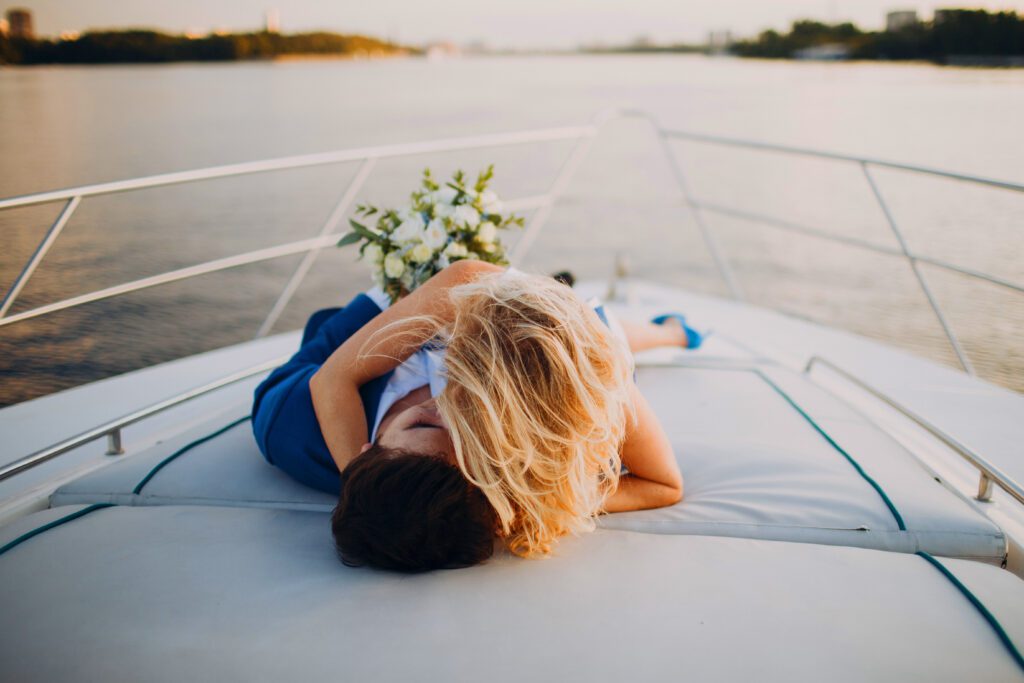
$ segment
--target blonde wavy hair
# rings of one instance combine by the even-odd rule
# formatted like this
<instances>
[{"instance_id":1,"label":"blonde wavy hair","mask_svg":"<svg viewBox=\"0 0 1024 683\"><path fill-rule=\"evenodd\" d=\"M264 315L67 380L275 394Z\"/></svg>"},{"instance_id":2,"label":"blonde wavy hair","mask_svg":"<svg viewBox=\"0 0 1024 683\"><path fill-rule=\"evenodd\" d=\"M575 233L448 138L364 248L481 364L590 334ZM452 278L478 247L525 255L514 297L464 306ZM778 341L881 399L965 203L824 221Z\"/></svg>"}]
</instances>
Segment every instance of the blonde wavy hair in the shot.
<instances>
[{"instance_id":1,"label":"blonde wavy hair","mask_svg":"<svg viewBox=\"0 0 1024 683\"><path fill-rule=\"evenodd\" d=\"M458 465L469 481L481 489L495 510L505 542L513 553L526 557L547 555L560 536L593 530L594 520L608 495L617 488L621 465L619 451L624 438L630 406L631 358L623 344L585 303L569 288L551 278L503 272L449 290L456 313L446 335L447 385L436 404L449 426Z\"/></svg>"}]
</instances>

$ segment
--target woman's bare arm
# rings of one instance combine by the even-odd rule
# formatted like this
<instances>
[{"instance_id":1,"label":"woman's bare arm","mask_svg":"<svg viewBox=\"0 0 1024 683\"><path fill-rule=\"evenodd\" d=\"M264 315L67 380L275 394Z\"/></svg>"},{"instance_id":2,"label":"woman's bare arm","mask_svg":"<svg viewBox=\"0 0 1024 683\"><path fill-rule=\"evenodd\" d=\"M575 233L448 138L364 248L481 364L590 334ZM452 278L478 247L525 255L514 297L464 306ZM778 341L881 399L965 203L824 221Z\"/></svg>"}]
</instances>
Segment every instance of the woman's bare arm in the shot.
<instances>
[{"instance_id":1,"label":"woman's bare arm","mask_svg":"<svg viewBox=\"0 0 1024 683\"><path fill-rule=\"evenodd\" d=\"M501 271L500 267L478 261L457 261L436 275L408 296L397 302L368 323L336 349L309 381L314 410L329 451L340 471L357 455L368 438L368 430L359 389L363 384L394 369L419 347L410 340L428 340L437 330L437 324L444 325L453 320L454 310L447 292L450 288L469 282L486 273ZM373 336L390 325L385 334Z\"/></svg>"},{"instance_id":2,"label":"woman's bare arm","mask_svg":"<svg viewBox=\"0 0 1024 683\"><path fill-rule=\"evenodd\" d=\"M656 415L635 384L631 384L631 391L635 409L635 419L629 418L626 437L621 451L622 463L630 472L620 477L619 488L605 501L604 512L618 512L662 507L678 503L683 498L683 480L671 445Z\"/></svg>"}]
</instances>

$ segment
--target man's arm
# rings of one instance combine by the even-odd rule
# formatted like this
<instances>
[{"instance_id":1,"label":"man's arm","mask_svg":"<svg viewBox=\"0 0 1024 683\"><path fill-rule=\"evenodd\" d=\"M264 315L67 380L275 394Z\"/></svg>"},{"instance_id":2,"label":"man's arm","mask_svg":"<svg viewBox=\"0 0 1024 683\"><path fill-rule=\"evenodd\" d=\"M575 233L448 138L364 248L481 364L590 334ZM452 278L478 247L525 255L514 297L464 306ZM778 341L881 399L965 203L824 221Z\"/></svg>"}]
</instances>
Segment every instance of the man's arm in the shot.
<instances>
[{"instance_id":1,"label":"man's arm","mask_svg":"<svg viewBox=\"0 0 1024 683\"><path fill-rule=\"evenodd\" d=\"M343 470L368 439L368 430L359 390L363 384L392 370L409 357L420 346L412 340L427 340L436 332L437 326L450 323L454 316L454 308L447 293L453 287L470 282L483 274L502 271L500 267L478 261L457 261L436 275L416 290L373 319L336 349L310 380L309 386L315 413L324 439L339 471ZM376 334L386 327L387 333L380 335Z\"/></svg>"},{"instance_id":2,"label":"man's arm","mask_svg":"<svg viewBox=\"0 0 1024 683\"><path fill-rule=\"evenodd\" d=\"M603 511L608 513L664 507L679 502L683 496L683 480L670 443L656 415L635 384L631 383L631 395L635 409L635 418L628 418L626 438L621 450L622 463L630 472L621 477L616 491L606 500Z\"/></svg>"}]
</instances>

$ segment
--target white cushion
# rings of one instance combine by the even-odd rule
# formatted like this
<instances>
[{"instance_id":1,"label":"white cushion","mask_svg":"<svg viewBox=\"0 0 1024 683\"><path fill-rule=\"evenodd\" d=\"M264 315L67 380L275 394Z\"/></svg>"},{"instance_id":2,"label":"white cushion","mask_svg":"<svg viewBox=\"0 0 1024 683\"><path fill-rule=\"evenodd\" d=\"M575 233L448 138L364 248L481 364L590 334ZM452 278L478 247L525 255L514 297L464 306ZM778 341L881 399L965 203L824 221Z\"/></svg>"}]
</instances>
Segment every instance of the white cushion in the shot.
<instances>
[{"instance_id":1,"label":"white cushion","mask_svg":"<svg viewBox=\"0 0 1024 683\"><path fill-rule=\"evenodd\" d=\"M750 371L640 367L637 380L669 433L685 478L685 501L669 508L604 516L598 522L604 527L657 533L729 536L842 545L980 559L1000 564L1007 553L1005 539L998 527L928 475L904 449L843 404L799 376L777 370L768 374L880 484L904 519L907 529L902 531L882 498L845 458L762 378ZM63 486L51 499L54 505L101 502L138 505L159 504L209 504L330 510L336 498L300 485L262 460L247 423L190 450L159 471L136 495L132 490L168 455L229 422L224 419L190 431L151 450Z\"/></svg>"},{"instance_id":2,"label":"white cushion","mask_svg":"<svg viewBox=\"0 0 1024 683\"><path fill-rule=\"evenodd\" d=\"M639 384L662 421L675 447L687 490L683 502L668 508L610 515L600 519L603 527L672 534L689 533L849 545L905 552L923 550L935 554L1001 562L1006 552L1006 540L1000 529L961 498L934 480L906 450L849 408L800 376L778 370L765 372L765 378L749 371L643 367L639 370ZM828 442L769 382L785 392L881 487L903 519L907 530L901 530L885 501L837 448Z\"/></svg>"}]
</instances>

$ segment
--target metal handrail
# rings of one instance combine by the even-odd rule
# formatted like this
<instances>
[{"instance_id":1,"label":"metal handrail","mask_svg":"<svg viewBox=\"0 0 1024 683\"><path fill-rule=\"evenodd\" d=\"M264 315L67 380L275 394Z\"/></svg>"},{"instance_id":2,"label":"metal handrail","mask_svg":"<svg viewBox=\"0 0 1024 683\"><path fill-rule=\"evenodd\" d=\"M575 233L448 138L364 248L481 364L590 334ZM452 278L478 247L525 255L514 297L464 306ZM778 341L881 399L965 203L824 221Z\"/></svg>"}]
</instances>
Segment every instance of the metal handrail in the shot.
<instances>
[{"instance_id":1,"label":"metal handrail","mask_svg":"<svg viewBox=\"0 0 1024 683\"><path fill-rule=\"evenodd\" d=\"M342 234L334 232L378 159L441 152L569 140L578 141L547 194L505 202L511 210L538 209L512 254L516 261L524 257L585 157L593 138L607 121L623 117L646 118L658 135L678 186L725 283L733 297L743 299L743 292L703 213L725 214L851 246L906 258L966 372L974 372L917 264L926 263L1023 292L1024 286L985 273L911 252L870 171L869 166L909 171L1015 191L1024 191L1024 185L903 163L663 128L648 112L628 110L607 110L594 117L589 125L485 135L415 143L369 147L227 165L51 191L0 200L0 210L57 201L67 202L0 304L0 327L92 302L227 269L301 253L305 254L257 332L257 338L269 332L308 272L318 251L334 245ZM83 198L205 180L355 161L364 162L316 237L268 247L154 275L9 315L10 307L67 224ZM889 225L901 248L882 247L863 240L835 235L768 216L715 205L693 195L679 160L669 144L672 139L815 157L859 164ZM121 427L212 390L272 367L281 361L273 361L243 376L233 375L93 429L1 468L0 480L104 435L110 439L109 453L119 453ZM982 494L988 480L1005 481L1005 477L985 463L982 478ZM916 419L886 396L878 396L911 417ZM1019 487L1010 492L1023 502Z\"/></svg>"},{"instance_id":2,"label":"metal handrail","mask_svg":"<svg viewBox=\"0 0 1024 683\"><path fill-rule=\"evenodd\" d=\"M717 145L730 146L838 161L848 162L917 173L983 185L1006 190L1024 192L1024 184L951 171L942 169L876 158L859 156L785 145L721 136L702 134L689 131L662 129L667 137Z\"/></svg>"},{"instance_id":3,"label":"metal handrail","mask_svg":"<svg viewBox=\"0 0 1024 683\"><path fill-rule=\"evenodd\" d=\"M858 164L887 223L899 246L898 255L902 255L907 261L919 286L944 333L958 361L965 372L972 377L976 374L972 364L939 304L919 263L939 264L943 268L1008 287L1019 292L1024 291L1024 287L969 268L944 263L936 259L924 259L912 251L870 170L872 166L912 172L977 184L1004 190L1024 192L1024 184L987 178L927 167L873 158L719 136L715 136L662 128L649 114L635 111L632 115L646 118L658 133L676 170L679 165L668 147L668 141L675 139L717 145L733 146L754 150L796 155ZM726 283L735 298L741 298L728 264L718 253L717 245L707 237L707 228L702 217L702 201L694 199L677 169L677 182L688 204ZM766 221L765 225L780 227L779 221ZM856 245L863 247L866 243Z\"/></svg>"},{"instance_id":4,"label":"metal handrail","mask_svg":"<svg viewBox=\"0 0 1024 683\"><path fill-rule=\"evenodd\" d=\"M335 246L344 233L335 233L286 243L209 261L120 284L44 305L12 315L0 317L0 327L105 299L199 276L296 254L316 251ZM527 210L539 207L550 201L549 195L541 195L505 202L512 210Z\"/></svg>"},{"instance_id":5,"label":"metal handrail","mask_svg":"<svg viewBox=\"0 0 1024 683\"><path fill-rule=\"evenodd\" d=\"M894 409L938 439L979 471L980 475L977 500L987 502L991 500L992 484L996 484L1019 502L1024 503L1024 487L979 455L946 432L892 398L826 358L814 354L806 363L804 373L809 374L816 365L823 365L877 399Z\"/></svg>"},{"instance_id":6,"label":"metal handrail","mask_svg":"<svg viewBox=\"0 0 1024 683\"><path fill-rule=\"evenodd\" d=\"M539 209L526 230L532 241L550 215L550 208L564 191L581 162L604 114L589 126L550 129L359 149L226 166L81 187L14 198L0 201L0 210L67 199L67 203L0 304L0 327L66 309L144 289L220 271L300 253L305 254L257 332L257 339L269 331L308 272L318 251L335 245L344 233L334 233L379 158L428 153L577 139L577 144L551 189L546 194L507 200L504 205L511 211ZM6 315L11 306L68 222L83 197L102 195L216 178L353 161L363 160L362 165L316 237L268 247L154 275L38 307L13 315ZM123 454L121 430L126 426L235 382L267 371L281 364L288 357L281 357L233 374L101 425L0 467L0 482L104 436L108 439L107 455Z\"/></svg>"},{"instance_id":7,"label":"metal handrail","mask_svg":"<svg viewBox=\"0 0 1024 683\"><path fill-rule=\"evenodd\" d=\"M740 219L791 232L890 256L903 256L901 249L878 244L867 240L839 235L817 228L781 219L765 214L736 209L712 202L698 200L693 203L705 212ZM914 252L912 255L915 260L947 271L954 272L1019 292L1024 293L1024 284L1017 283L976 270Z\"/></svg>"},{"instance_id":8,"label":"metal handrail","mask_svg":"<svg viewBox=\"0 0 1024 683\"><path fill-rule=\"evenodd\" d=\"M593 136L598 131L594 125L585 125L503 133L411 143L367 147L285 157L211 167L201 169L148 176L126 180L80 186L60 190L28 194L0 200L0 210L81 197L110 194L213 179L365 160L369 158L379 159L454 151L576 139L583 136Z\"/></svg>"},{"instance_id":9,"label":"metal handrail","mask_svg":"<svg viewBox=\"0 0 1024 683\"><path fill-rule=\"evenodd\" d=\"M250 367L192 389L102 424L10 463L0 468L0 481L1 481L77 448L104 437L108 439L107 455L117 455L123 452L121 441L121 430L130 425L191 400L210 393L216 390L270 370L282 364L290 356L283 356Z\"/></svg>"}]
</instances>

